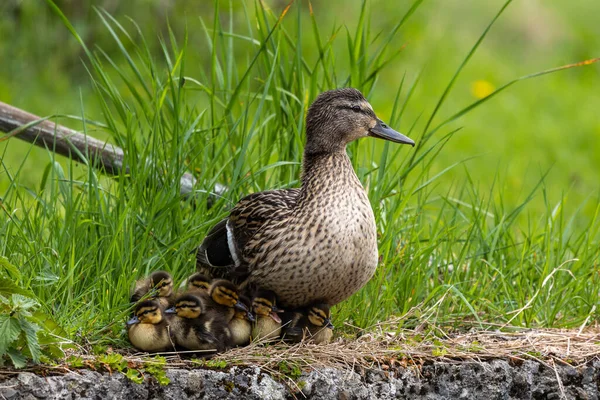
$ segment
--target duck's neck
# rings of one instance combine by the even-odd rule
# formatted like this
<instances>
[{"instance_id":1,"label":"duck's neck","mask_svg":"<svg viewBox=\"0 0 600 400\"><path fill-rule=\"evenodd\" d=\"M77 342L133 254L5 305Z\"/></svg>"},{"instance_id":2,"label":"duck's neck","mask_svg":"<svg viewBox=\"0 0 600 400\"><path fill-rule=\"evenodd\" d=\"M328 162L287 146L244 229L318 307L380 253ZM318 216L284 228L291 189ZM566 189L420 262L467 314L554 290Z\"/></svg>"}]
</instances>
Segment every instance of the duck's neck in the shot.
<instances>
[{"instance_id":1,"label":"duck's neck","mask_svg":"<svg viewBox=\"0 0 600 400\"><path fill-rule=\"evenodd\" d=\"M301 190L305 198L315 195L321 195L332 191L335 192L358 189L363 190L362 186L356 175L345 149L343 151L335 152L311 153L305 152L303 162L302 183Z\"/></svg>"}]
</instances>

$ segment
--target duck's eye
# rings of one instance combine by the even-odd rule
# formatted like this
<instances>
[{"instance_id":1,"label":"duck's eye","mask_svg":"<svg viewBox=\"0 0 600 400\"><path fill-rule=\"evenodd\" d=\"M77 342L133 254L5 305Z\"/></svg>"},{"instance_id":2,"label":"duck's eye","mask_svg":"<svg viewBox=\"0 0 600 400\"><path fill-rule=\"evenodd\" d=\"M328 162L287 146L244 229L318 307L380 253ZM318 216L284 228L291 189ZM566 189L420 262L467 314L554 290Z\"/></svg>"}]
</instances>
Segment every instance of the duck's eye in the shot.
<instances>
[{"instance_id":1,"label":"duck's eye","mask_svg":"<svg viewBox=\"0 0 600 400\"><path fill-rule=\"evenodd\" d=\"M351 109L356 112L361 112L362 110L360 106L358 105L355 105L351 106Z\"/></svg>"}]
</instances>

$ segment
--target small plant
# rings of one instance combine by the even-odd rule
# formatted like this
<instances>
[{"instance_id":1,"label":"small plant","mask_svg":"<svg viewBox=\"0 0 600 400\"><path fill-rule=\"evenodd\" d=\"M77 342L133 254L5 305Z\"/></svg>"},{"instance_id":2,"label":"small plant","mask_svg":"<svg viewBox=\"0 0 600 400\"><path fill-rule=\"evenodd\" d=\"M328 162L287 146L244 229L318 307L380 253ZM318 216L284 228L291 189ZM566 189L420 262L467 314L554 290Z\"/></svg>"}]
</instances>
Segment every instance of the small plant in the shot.
<instances>
[{"instance_id":1,"label":"small plant","mask_svg":"<svg viewBox=\"0 0 600 400\"><path fill-rule=\"evenodd\" d=\"M9 359L15 368L24 368L29 358L35 363L65 356L56 339L63 332L51 318L37 309L41 306L31 292L19 286L10 276L20 278L20 271L4 258L0 258L0 367Z\"/></svg>"},{"instance_id":2,"label":"small plant","mask_svg":"<svg viewBox=\"0 0 600 400\"><path fill-rule=\"evenodd\" d=\"M160 385L169 385L170 381L166 374L166 358L159 356L155 356L155 357L148 359L144 363L144 370L155 378Z\"/></svg>"},{"instance_id":3,"label":"small plant","mask_svg":"<svg viewBox=\"0 0 600 400\"><path fill-rule=\"evenodd\" d=\"M302 373L302 371L298 364L293 362L285 361L281 361L278 365L279 371L284 375L294 380L300 377Z\"/></svg>"},{"instance_id":4,"label":"small plant","mask_svg":"<svg viewBox=\"0 0 600 400\"><path fill-rule=\"evenodd\" d=\"M225 369L227 366L227 362L223 360L207 360L204 364L205 366L209 368L220 369Z\"/></svg>"}]
</instances>

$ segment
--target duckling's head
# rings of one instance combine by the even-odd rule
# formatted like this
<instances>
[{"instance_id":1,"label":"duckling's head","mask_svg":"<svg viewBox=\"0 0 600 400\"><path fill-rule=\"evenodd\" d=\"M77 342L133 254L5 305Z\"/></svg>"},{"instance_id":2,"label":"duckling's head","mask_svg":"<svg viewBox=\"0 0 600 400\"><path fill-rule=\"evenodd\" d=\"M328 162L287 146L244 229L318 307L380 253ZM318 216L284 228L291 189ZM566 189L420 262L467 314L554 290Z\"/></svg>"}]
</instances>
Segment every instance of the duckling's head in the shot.
<instances>
[{"instance_id":1,"label":"duckling's head","mask_svg":"<svg viewBox=\"0 0 600 400\"><path fill-rule=\"evenodd\" d=\"M201 291L207 293L209 292L211 284L211 279L207 276L203 274L199 273L195 273L188 278L188 290L195 291Z\"/></svg>"},{"instance_id":2,"label":"duckling's head","mask_svg":"<svg viewBox=\"0 0 600 400\"><path fill-rule=\"evenodd\" d=\"M334 327L330 319L330 309L329 305L324 303L319 303L321 304L316 304L310 307L308 311L308 318L310 323L318 327L325 327L333 329Z\"/></svg>"},{"instance_id":3,"label":"duckling's head","mask_svg":"<svg viewBox=\"0 0 600 400\"><path fill-rule=\"evenodd\" d=\"M180 297L175 301L175 305L169 309L165 310L165 313L170 314L176 314L178 317L190 319L197 318L203 313L203 309L201 300L193 294L187 294Z\"/></svg>"},{"instance_id":4,"label":"duckling's head","mask_svg":"<svg viewBox=\"0 0 600 400\"><path fill-rule=\"evenodd\" d=\"M140 323L143 324L159 324L163 318L162 313L160 307L160 303L156 300L146 300L137 304L134 313L134 317L130 319L127 323L128 326Z\"/></svg>"},{"instance_id":5,"label":"duckling's head","mask_svg":"<svg viewBox=\"0 0 600 400\"><path fill-rule=\"evenodd\" d=\"M305 154L332 153L344 151L347 144L362 137L372 136L399 143L414 145L414 141L389 127L377 117L372 108L361 92L353 88L342 88L324 92L319 95L309 108L306 120L306 132L307 138L305 150Z\"/></svg>"},{"instance_id":6,"label":"duckling's head","mask_svg":"<svg viewBox=\"0 0 600 400\"><path fill-rule=\"evenodd\" d=\"M168 272L164 271L156 271L151 274L150 279L151 279L152 287L156 289L159 297L168 297L172 294L173 286L173 281L172 277Z\"/></svg>"},{"instance_id":7,"label":"duckling's head","mask_svg":"<svg viewBox=\"0 0 600 400\"><path fill-rule=\"evenodd\" d=\"M273 291L265 290L258 290L253 299L252 304L252 311L259 317L263 317L268 316L272 318L275 322L281 323L281 319L277 314L282 311L276 305L276 296Z\"/></svg>"},{"instance_id":8,"label":"duckling's head","mask_svg":"<svg viewBox=\"0 0 600 400\"><path fill-rule=\"evenodd\" d=\"M212 283L210 291L210 296L216 303L227 307L234 308L245 311L248 311L248 307L239 301L239 290L236 285L231 282L227 280L217 280Z\"/></svg>"}]
</instances>

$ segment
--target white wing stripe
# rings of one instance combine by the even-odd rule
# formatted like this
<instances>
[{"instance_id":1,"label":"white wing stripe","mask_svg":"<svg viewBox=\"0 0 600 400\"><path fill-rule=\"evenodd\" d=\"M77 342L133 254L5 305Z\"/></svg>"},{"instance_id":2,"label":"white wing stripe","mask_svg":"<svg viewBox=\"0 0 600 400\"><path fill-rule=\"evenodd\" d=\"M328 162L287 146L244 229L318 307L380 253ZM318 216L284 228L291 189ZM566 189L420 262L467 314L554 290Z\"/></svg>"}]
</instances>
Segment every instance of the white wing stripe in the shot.
<instances>
[{"instance_id":1,"label":"white wing stripe","mask_svg":"<svg viewBox=\"0 0 600 400\"><path fill-rule=\"evenodd\" d=\"M227 238L228 247L235 264L236 267L240 265L240 261L238 256L234 238L233 235L233 230L230 225L230 221L228 220L226 224Z\"/></svg>"}]
</instances>

